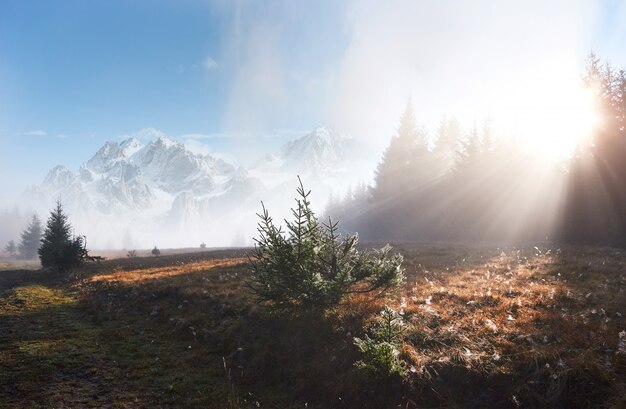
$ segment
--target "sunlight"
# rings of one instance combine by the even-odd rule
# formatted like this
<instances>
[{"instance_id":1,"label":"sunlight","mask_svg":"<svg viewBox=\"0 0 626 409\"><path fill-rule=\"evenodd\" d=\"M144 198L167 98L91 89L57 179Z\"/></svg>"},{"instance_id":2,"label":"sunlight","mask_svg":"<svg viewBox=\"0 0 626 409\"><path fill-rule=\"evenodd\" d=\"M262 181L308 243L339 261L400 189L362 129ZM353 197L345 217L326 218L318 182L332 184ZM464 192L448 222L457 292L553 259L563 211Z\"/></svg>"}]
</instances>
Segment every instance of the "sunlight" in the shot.
<instances>
[{"instance_id":1,"label":"sunlight","mask_svg":"<svg viewBox=\"0 0 626 409\"><path fill-rule=\"evenodd\" d=\"M545 80L519 84L517 91L510 96L511 103L506 108L509 125L514 127L517 143L522 147L549 159L557 160L570 158L577 146L589 138L598 121L598 114L591 93L583 88L579 80Z\"/></svg>"}]
</instances>

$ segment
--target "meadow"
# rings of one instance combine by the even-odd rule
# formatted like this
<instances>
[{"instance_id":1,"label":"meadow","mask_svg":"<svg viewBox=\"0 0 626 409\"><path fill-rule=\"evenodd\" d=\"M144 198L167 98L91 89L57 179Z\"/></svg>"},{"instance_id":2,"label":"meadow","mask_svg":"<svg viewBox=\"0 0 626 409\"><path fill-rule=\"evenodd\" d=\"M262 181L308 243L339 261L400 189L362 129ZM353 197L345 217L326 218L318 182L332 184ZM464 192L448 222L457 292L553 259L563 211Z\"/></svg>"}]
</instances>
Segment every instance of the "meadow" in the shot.
<instances>
[{"instance_id":1,"label":"meadow","mask_svg":"<svg viewBox=\"0 0 626 409\"><path fill-rule=\"evenodd\" d=\"M229 249L126 259L108 259L64 274L24 268L0 271L0 408L92 407L131 408L186 407L191 408L313 408L344 407L462 408L626 408L626 252L608 247L547 247L499 248L478 245L397 243L394 248L404 255L405 283L402 289L378 298L355 294L321 319L269 315L248 289L247 249ZM359 372L354 364L360 357L353 338L364 336L384 305L400 312L405 331L399 357L407 374L376 380Z\"/></svg>"}]
</instances>

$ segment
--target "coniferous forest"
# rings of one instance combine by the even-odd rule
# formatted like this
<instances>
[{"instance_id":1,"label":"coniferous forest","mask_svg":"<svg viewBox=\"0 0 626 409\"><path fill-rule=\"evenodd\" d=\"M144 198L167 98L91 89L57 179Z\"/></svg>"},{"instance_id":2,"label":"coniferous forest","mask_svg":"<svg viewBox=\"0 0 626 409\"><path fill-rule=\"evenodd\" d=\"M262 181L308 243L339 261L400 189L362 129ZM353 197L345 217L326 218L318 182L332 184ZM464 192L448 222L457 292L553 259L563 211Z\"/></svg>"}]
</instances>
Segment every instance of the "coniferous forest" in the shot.
<instances>
[{"instance_id":1,"label":"coniferous forest","mask_svg":"<svg viewBox=\"0 0 626 409\"><path fill-rule=\"evenodd\" d=\"M514 138L498 138L489 118L476 123L469 129L463 131L453 117L443 117L432 136L420 125L410 99L400 119L398 127L378 166L373 184L358 186L342 200L332 200L325 211L345 223L344 227L372 241L397 240L448 241L549 242L557 241L622 247L626 245L626 189L622 181L626 175L625 100L626 72L603 62L593 53L588 56L586 70L581 75L581 84L591 95L599 116L590 136L579 144L572 155L557 162L547 164L537 161L535 152L521 150Z\"/></svg>"}]
</instances>

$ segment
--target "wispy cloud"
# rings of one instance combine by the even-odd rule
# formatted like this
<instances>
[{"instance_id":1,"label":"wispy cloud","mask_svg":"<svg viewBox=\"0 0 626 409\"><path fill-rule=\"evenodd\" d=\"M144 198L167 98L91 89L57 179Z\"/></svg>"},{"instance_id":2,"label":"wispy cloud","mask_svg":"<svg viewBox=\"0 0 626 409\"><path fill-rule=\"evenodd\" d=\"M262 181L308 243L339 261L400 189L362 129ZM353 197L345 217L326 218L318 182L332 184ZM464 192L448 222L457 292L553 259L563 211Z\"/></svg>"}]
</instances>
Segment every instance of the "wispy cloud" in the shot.
<instances>
[{"instance_id":1,"label":"wispy cloud","mask_svg":"<svg viewBox=\"0 0 626 409\"><path fill-rule=\"evenodd\" d=\"M47 132L43 130L34 130L26 132L25 131L24 135L31 136L46 136L47 134Z\"/></svg>"},{"instance_id":2,"label":"wispy cloud","mask_svg":"<svg viewBox=\"0 0 626 409\"><path fill-rule=\"evenodd\" d=\"M64 139L69 138L69 136L65 134L60 134L62 133L56 135L56 137L60 139Z\"/></svg>"},{"instance_id":3,"label":"wispy cloud","mask_svg":"<svg viewBox=\"0 0 626 409\"><path fill-rule=\"evenodd\" d=\"M124 139L135 138L141 140L147 140L160 137L165 137L166 135L165 133L159 130L152 127L143 128L136 132L128 134L120 135L118 139Z\"/></svg>"},{"instance_id":4,"label":"wispy cloud","mask_svg":"<svg viewBox=\"0 0 626 409\"><path fill-rule=\"evenodd\" d=\"M337 74L336 61L347 37L342 31L345 25L341 16L346 6L337 4L350 2L321 1L310 4L269 0L261 3L231 2L216 2L216 11L221 14L225 23L222 35L223 41L219 62L228 74L227 94L221 123L226 129L242 134L267 133L280 126L299 126L312 120L326 122L324 117L331 106L327 101L335 92L332 80Z\"/></svg>"},{"instance_id":5,"label":"wispy cloud","mask_svg":"<svg viewBox=\"0 0 626 409\"><path fill-rule=\"evenodd\" d=\"M210 56L208 56L204 61L202 64L205 69L210 70L214 69L218 67L218 63Z\"/></svg>"},{"instance_id":6,"label":"wispy cloud","mask_svg":"<svg viewBox=\"0 0 626 409\"><path fill-rule=\"evenodd\" d=\"M235 158L231 155L227 153L214 151L212 148L199 140L195 139L185 139L184 145L187 149L193 153L201 155L209 155L215 158L223 160L230 163L235 163Z\"/></svg>"},{"instance_id":7,"label":"wispy cloud","mask_svg":"<svg viewBox=\"0 0 626 409\"><path fill-rule=\"evenodd\" d=\"M227 138L231 135L225 132L221 132L219 133L212 133L208 134L198 133L192 133L179 135L178 138L185 139L190 139L197 140L208 139Z\"/></svg>"}]
</instances>

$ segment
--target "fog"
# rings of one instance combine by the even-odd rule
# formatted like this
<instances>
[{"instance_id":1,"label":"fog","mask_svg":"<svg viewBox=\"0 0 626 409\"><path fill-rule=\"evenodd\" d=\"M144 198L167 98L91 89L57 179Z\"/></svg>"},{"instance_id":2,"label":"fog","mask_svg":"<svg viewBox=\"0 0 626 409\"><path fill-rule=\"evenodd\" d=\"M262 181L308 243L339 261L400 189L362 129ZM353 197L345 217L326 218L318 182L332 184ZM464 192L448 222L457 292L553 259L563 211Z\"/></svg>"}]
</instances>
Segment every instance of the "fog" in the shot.
<instances>
[{"instance_id":1,"label":"fog","mask_svg":"<svg viewBox=\"0 0 626 409\"><path fill-rule=\"evenodd\" d=\"M316 213L346 219L346 230L362 230L369 239L394 238L381 214L404 203L415 231L399 233L397 238L447 238L460 236L430 222L436 219L455 219L446 212L459 213L458 204L479 193L493 198L488 217L471 236L486 238L550 237L559 220L567 190L569 162L576 147L599 125L590 102L578 94L586 60L602 17L598 4L586 1L530 2L477 1L473 2L358 1L304 6L281 2L214 2L210 11L219 17L219 53L204 62L207 72L221 71L223 93L217 134L168 135L181 146L180 168L171 168L173 153L163 153L162 162L125 158L127 166L137 166L143 178L130 179L130 170L111 167L83 172L75 167L52 183L27 187L14 203L5 199L0 240L17 239L22 225L34 211L44 218L56 199L65 204L77 234L85 234L93 248L125 248L251 245L256 232L256 215L263 200L278 220L288 216L299 174L312 191ZM422 130L425 150L423 180L413 182L401 193L373 206L371 197L378 183L376 169L393 137L399 136L400 118L410 97L416 130ZM459 177L458 157L467 151L472 129L483 129L487 123L494 145L484 149L481 172ZM453 117L459 129L444 161L441 155L440 125ZM194 180L195 185L173 187L162 181L180 170L180 184ZM519 174L504 180L501 176L514 171L503 162L525 163ZM155 130L139 138L147 146L166 133ZM314 136L318 124L333 130L328 139ZM604 42L608 55L621 39L618 33ZM431 205L409 200L420 190ZM507 161L492 161L494 153L509 155ZM624 15L626 7L616 5L615 15ZM125 138L112 135L109 139L118 144ZM159 162L164 167L161 174L152 169ZM94 141L92 155L103 145ZM530 221L542 228L529 228Z\"/></svg>"}]
</instances>

